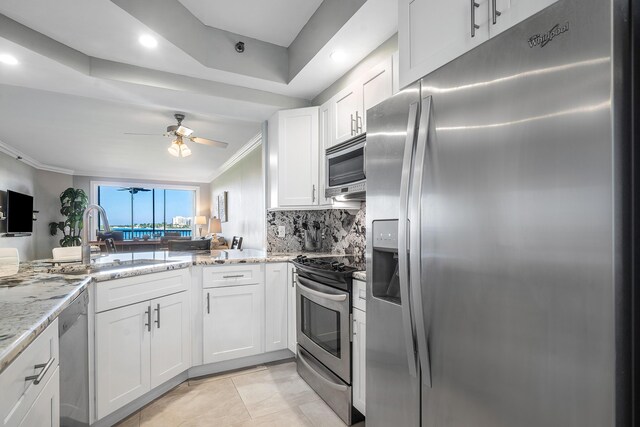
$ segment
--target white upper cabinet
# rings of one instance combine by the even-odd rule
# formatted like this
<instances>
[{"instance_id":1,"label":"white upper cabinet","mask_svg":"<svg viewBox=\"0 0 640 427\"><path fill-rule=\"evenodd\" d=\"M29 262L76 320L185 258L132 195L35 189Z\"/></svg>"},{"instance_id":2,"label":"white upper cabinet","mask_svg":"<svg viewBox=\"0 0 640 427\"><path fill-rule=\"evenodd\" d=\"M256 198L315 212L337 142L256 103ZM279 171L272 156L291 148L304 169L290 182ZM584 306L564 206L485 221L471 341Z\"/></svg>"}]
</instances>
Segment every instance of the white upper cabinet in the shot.
<instances>
[{"instance_id":1,"label":"white upper cabinet","mask_svg":"<svg viewBox=\"0 0 640 427\"><path fill-rule=\"evenodd\" d=\"M391 56L369 70L363 75L359 77L357 81L338 93L329 101L331 118L330 122L331 136L329 147L345 141L366 131L366 111L377 104L390 97L394 93L393 74L393 62Z\"/></svg>"},{"instance_id":2,"label":"white upper cabinet","mask_svg":"<svg viewBox=\"0 0 640 427\"><path fill-rule=\"evenodd\" d=\"M558 0L399 0L399 43L400 87L404 87L444 65L491 38L533 15Z\"/></svg>"},{"instance_id":3,"label":"white upper cabinet","mask_svg":"<svg viewBox=\"0 0 640 427\"><path fill-rule=\"evenodd\" d=\"M361 88L357 85L352 85L338 93L333 99L333 120L334 126L331 146L338 144L347 140L358 134L358 115L361 110Z\"/></svg>"},{"instance_id":4,"label":"white upper cabinet","mask_svg":"<svg viewBox=\"0 0 640 427\"><path fill-rule=\"evenodd\" d=\"M545 8L559 0L491 0L490 33L492 37L508 29Z\"/></svg>"},{"instance_id":5,"label":"white upper cabinet","mask_svg":"<svg viewBox=\"0 0 640 427\"><path fill-rule=\"evenodd\" d=\"M489 0L413 0L399 0L399 24L400 86L403 87L447 63L485 41L489 38Z\"/></svg>"},{"instance_id":6,"label":"white upper cabinet","mask_svg":"<svg viewBox=\"0 0 640 427\"><path fill-rule=\"evenodd\" d=\"M361 82L362 107L358 115L360 133L366 132L366 114L367 110L388 98L392 96L393 92L393 75L392 58L390 57L370 70Z\"/></svg>"},{"instance_id":7,"label":"white upper cabinet","mask_svg":"<svg viewBox=\"0 0 640 427\"><path fill-rule=\"evenodd\" d=\"M269 199L269 207L302 207L318 205L319 183L319 111L318 107L305 108L279 111L269 121Z\"/></svg>"}]
</instances>

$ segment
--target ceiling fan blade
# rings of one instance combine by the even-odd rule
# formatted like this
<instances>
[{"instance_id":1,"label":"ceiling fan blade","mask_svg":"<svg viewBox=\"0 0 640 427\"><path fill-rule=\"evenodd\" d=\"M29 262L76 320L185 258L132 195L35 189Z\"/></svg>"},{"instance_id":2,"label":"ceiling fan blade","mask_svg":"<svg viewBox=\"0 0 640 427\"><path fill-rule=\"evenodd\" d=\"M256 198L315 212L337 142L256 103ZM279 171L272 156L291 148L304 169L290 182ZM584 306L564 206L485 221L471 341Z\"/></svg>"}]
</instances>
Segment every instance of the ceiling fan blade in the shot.
<instances>
[{"instance_id":1,"label":"ceiling fan blade","mask_svg":"<svg viewBox=\"0 0 640 427\"><path fill-rule=\"evenodd\" d=\"M207 145L219 148L226 148L228 145L228 143L217 141L199 137L191 137L189 138L192 142L200 144Z\"/></svg>"}]
</instances>

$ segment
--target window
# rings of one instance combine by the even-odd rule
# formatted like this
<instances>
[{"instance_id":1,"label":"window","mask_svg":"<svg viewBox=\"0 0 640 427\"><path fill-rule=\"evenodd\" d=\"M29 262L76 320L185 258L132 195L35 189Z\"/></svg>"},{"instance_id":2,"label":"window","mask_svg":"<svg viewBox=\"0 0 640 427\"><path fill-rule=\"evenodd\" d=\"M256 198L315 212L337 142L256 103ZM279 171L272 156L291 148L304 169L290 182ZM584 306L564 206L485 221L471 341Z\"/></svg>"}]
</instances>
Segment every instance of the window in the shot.
<instances>
[{"instance_id":1,"label":"window","mask_svg":"<svg viewBox=\"0 0 640 427\"><path fill-rule=\"evenodd\" d=\"M97 203L105 209L112 231L123 231L125 240L140 238L147 235L151 238L163 237L167 232L177 233L181 236L191 236L193 231L193 220L196 210L196 189L161 188L121 185L100 185L94 186ZM98 230L105 230L99 219L98 224Z\"/></svg>"}]
</instances>

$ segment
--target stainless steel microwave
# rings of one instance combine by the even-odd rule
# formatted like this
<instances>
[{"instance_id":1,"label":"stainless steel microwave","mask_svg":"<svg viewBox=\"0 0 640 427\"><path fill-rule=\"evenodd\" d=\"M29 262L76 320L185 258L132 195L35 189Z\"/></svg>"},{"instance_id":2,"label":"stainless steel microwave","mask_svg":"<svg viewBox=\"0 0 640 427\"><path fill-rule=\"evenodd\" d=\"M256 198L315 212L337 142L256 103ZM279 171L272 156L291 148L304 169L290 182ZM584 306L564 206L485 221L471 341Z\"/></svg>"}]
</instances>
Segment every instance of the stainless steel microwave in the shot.
<instances>
[{"instance_id":1,"label":"stainless steel microwave","mask_svg":"<svg viewBox=\"0 0 640 427\"><path fill-rule=\"evenodd\" d=\"M325 197L340 200L364 200L366 197L366 168L365 164L366 146L366 134L362 134L326 150L326 183Z\"/></svg>"}]
</instances>

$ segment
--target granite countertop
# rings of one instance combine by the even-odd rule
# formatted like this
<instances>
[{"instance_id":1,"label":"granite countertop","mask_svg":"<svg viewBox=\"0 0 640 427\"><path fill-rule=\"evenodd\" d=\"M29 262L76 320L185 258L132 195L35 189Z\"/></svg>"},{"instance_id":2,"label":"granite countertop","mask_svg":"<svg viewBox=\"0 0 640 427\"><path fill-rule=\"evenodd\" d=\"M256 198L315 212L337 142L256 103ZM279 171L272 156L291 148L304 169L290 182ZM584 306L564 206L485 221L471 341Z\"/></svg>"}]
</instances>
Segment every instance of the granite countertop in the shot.
<instances>
[{"instance_id":1,"label":"granite countertop","mask_svg":"<svg viewBox=\"0 0 640 427\"><path fill-rule=\"evenodd\" d=\"M22 264L17 275L5 278L0 278L0 373L4 370L40 333L56 319L63 309L67 307L90 283L91 277L87 275L78 275L72 276L43 272L29 264Z\"/></svg>"},{"instance_id":2,"label":"granite countertop","mask_svg":"<svg viewBox=\"0 0 640 427\"><path fill-rule=\"evenodd\" d=\"M269 253L265 251L245 249L239 250L188 252L154 251L146 252L124 252L96 257L90 269L78 262L54 264L49 260L41 260L21 264L17 274L6 277L0 277L0 373L46 328L50 325L67 306L93 281L97 282L190 267L192 264L201 266L241 263L287 262L299 255L305 255L311 257L328 257L338 255L333 253L306 252L290 253Z\"/></svg>"},{"instance_id":3,"label":"granite countertop","mask_svg":"<svg viewBox=\"0 0 640 427\"><path fill-rule=\"evenodd\" d=\"M245 249L243 250L229 250L215 251L217 250L197 252L193 254L193 265L213 265L226 264L249 263L270 263L287 262L292 260L299 255L304 255L310 257L330 257L338 255L334 253L312 252L280 253L265 252L261 250Z\"/></svg>"}]
</instances>

